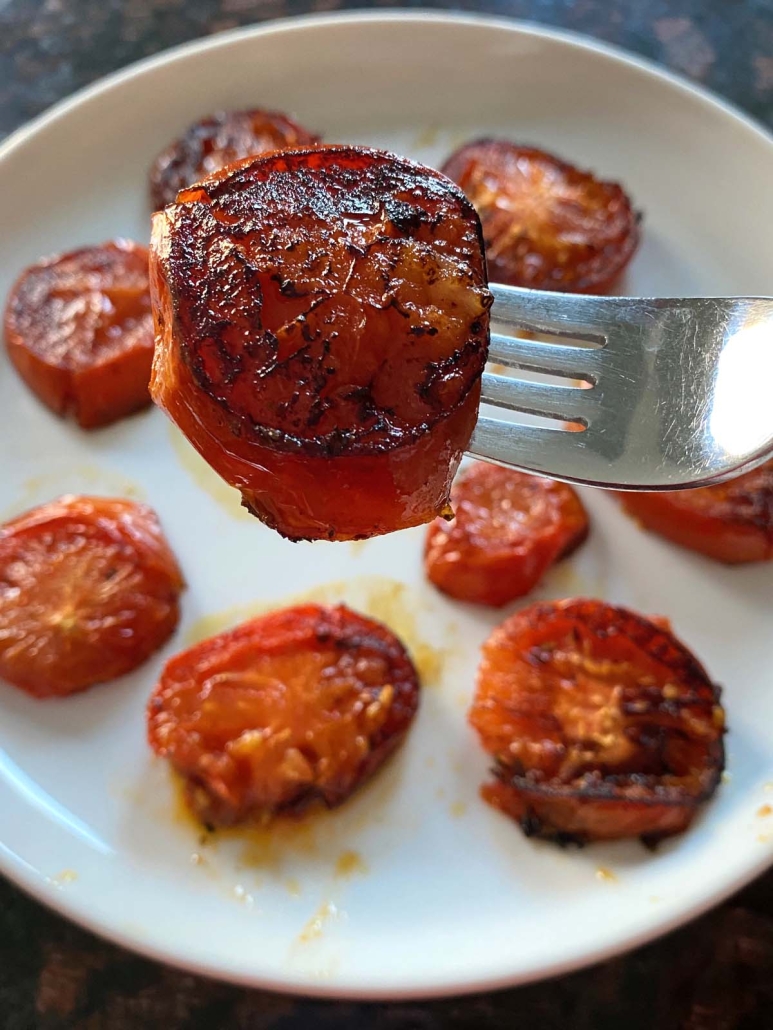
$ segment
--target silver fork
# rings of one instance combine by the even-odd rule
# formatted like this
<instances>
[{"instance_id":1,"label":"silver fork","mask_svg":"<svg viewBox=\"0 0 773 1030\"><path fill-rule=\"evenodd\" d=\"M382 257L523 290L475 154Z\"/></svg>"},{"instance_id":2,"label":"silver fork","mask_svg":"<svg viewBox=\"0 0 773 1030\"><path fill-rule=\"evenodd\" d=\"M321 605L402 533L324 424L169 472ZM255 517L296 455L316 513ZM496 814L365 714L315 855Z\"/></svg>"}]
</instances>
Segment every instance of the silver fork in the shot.
<instances>
[{"instance_id":1,"label":"silver fork","mask_svg":"<svg viewBox=\"0 0 773 1030\"><path fill-rule=\"evenodd\" d=\"M477 457L571 482L629 490L674 489L718 483L773 457L773 298L649 299L571 295L493 285L492 332L489 361L515 369L561 377L565 384L539 382L488 372L483 375L482 401L511 411L556 420L554 428L480 415L468 452ZM513 335L523 331L573 342L542 342ZM567 381L581 379L584 390Z\"/></svg>"}]
</instances>

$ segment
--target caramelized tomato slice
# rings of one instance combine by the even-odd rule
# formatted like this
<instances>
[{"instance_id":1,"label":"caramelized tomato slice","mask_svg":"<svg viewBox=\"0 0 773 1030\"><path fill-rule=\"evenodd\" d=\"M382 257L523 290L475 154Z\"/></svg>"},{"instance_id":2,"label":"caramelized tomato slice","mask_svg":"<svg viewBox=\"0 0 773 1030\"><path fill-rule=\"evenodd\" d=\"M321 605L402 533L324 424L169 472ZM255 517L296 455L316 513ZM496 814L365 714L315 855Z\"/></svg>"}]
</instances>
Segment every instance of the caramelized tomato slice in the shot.
<instances>
[{"instance_id":1,"label":"caramelized tomato slice","mask_svg":"<svg viewBox=\"0 0 773 1030\"><path fill-rule=\"evenodd\" d=\"M118 240L43 260L27 269L12 288L5 311L5 338L10 359L25 382L44 404L60 416L72 415L82 428L93 428L107 424L150 404L149 383L154 343L148 284L148 250L134 242Z\"/></svg>"},{"instance_id":2,"label":"caramelized tomato slice","mask_svg":"<svg viewBox=\"0 0 773 1030\"><path fill-rule=\"evenodd\" d=\"M551 480L480 462L469 467L455 482L450 498L455 518L449 522L439 517L429 528L425 548L425 570L430 581L442 591L457 599L498 607L530 592L553 563L579 546L588 534L588 518L580 499L571 487Z\"/></svg>"},{"instance_id":3,"label":"caramelized tomato slice","mask_svg":"<svg viewBox=\"0 0 773 1030\"><path fill-rule=\"evenodd\" d=\"M151 388L154 398L217 472L240 491L246 508L287 537L342 539L365 537L427 522L447 505L452 478L475 424L488 341L489 306L479 222L471 205L440 173L386 153L363 148L337 147L266 155L180 194L177 203L154 216L151 256L151 284L158 340Z\"/></svg>"},{"instance_id":4,"label":"caramelized tomato slice","mask_svg":"<svg viewBox=\"0 0 773 1030\"><path fill-rule=\"evenodd\" d=\"M189 805L205 823L224 825L286 811L298 812L315 800L332 807L340 804L379 767L402 740L417 709L419 694L418 674L399 639L383 625L343 607L325 607L311 604L275 611L200 643L168 661L148 706L149 744L184 777Z\"/></svg>"},{"instance_id":5,"label":"caramelized tomato slice","mask_svg":"<svg viewBox=\"0 0 773 1030\"><path fill-rule=\"evenodd\" d=\"M446 162L442 170L463 188L479 212L483 227L490 280L535 289L596 293L605 292L621 274L639 245L639 219L623 189L616 183L604 182L543 151L501 140L486 139L462 145Z\"/></svg>"},{"instance_id":6,"label":"caramelized tomato slice","mask_svg":"<svg viewBox=\"0 0 773 1030\"><path fill-rule=\"evenodd\" d=\"M117 677L137 667L166 641L177 625L179 613L178 597L184 585L180 570L152 509L128 500L66 496L21 515L0 527L0 677L37 697L64 696Z\"/></svg>"},{"instance_id":7,"label":"caramelized tomato slice","mask_svg":"<svg viewBox=\"0 0 773 1030\"><path fill-rule=\"evenodd\" d=\"M280 113L257 109L253 110L218 112L190 125L182 136L159 154L150 169L150 197L155 210L172 203L180 190L229 165L248 157L272 151L314 145L320 137L308 131L285 115Z\"/></svg>"},{"instance_id":8,"label":"caramelized tomato slice","mask_svg":"<svg viewBox=\"0 0 773 1030\"><path fill-rule=\"evenodd\" d=\"M638 836L649 842L683 831L693 819L700 804L714 794L724 766L724 716L719 691L696 659L666 626L597 600L571 600L536 604L513 615L495 630L485 645L470 719L485 749L494 757L494 783L483 787L483 797L518 821L526 833L578 842Z\"/></svg>"},{"instance_id":9,"label":"caramelized tomato slice","mask_svg":"<svg viewBox=\"0 0 773 1030\"><path fill-rule=\"evenodd\" d=\"M758 468L726 483L685 491L654 493L623 493L619 494L625 510L643 526L683 547L696 551L721 562L733 564L773 560L773 460Z\"/></svg>"}]
</instances>

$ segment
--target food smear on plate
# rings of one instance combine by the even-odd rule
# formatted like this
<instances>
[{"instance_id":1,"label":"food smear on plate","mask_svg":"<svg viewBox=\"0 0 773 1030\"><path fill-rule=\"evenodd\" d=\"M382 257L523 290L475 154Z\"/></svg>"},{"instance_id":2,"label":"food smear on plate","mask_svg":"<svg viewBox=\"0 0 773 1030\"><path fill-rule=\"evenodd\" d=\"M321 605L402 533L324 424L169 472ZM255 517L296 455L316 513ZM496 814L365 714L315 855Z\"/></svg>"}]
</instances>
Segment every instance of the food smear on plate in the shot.
<instances>
[{"instance_id":1,"label":"food smear on plate","mask_svg":"<svg viewBox=\"0 0 773 1030\"><path fill-rule=\"evenodd\" d=\"M69 495L36 508L0 526L0 677L36 697L65 696L130 672L141 664L170 637L179 620L179 597L184 585L180 569L151 507L128 500Z\"/></svg>"},{"instance_id":2,"label":"food smear on plate","mask_svg":"<svg viewBox=\"0 0 773 1030\"><path fill-rule=\"evenodd\" d=\"M769 461L760 467L722 484L681 491L619 494L624 510L642 526L685 548L698 552L719 562L736 564L773 560L773 461Z\"/></svg>"},{"instance_id":3,"label":"food smear on plate","mask_svg":"<svg viewBox=\"0 0 773 1030\"><path fill-rule=\"evenodd\" d=\"M701 805L714 794L723 772L725 719L718 688L695 657L666 627L625 609L601 601L576 599L535 604L513 615L492 633L484 647L470 719L484 748L494 758L493 780L482 788L484 799L517 821L525 833L566 843L639 837L648 845L687 829Z\"/></svg>"},{"instance_id":4,"label":"food smear on plate","mask_svg":"<svg viewBox=\"0 0 773 1030\"><path fill-rule=\"evenodd\" d=\"M419 677L402 643L388 628L341 605L332 607L310 604L274 611L200 643L169 660L148 703L148 735L151 746L185 779L187 804L206 826L226 826L248 821L260 822L278 814L300 814L314 802L336 808L369 779L402 741L418 708Z\"/></svg>"},{"instance_id":5,"label":"food smear on plate","mask_svg":"<svg viewBox=\"0 0 773 1030\"><path fill-rule=\"evenodd\" d=\"M554 563L574 551L587 537L589 529L588 516L576 492L566 484L482 462L476 462L462 472L452 487L451 501L454 517L450 522L439 517L429 527L425 547L425 568L428 579L441 591L459 600L499 607L530 592Z\"/></svg>"},{"instance_id":6,"label":"food smear on plate","mask_svg":"<svg viewBox=\"0 0 773 1030\"><path fill-rule=\"evenodd\" d=\"M178 195L177 202L154 215L151 251L151 290L156 327L156 351L150 392L208 463L241 494L245 507L287 538L345 540L364 538L424 523L446 510L453 476L475 426L486 354L491 296L487 290L480 224L472 206L456 186L438 172L387 153L366 148L335 146L267 155L218 174Z\"/></svg>"},{"instance_id":7,"label":"food smear on plate","mask_svg":"<svg viewBox=\"0 0 773 1030\"><path fill-rule=\"evenodd\" d=\"M544 151L500 139L482 139L461 145L445 162L442 170L462 187L475 206L482 221L490 280L515 286L567 292L604 293L618 280L638 247L640 218L621 185L601 180Z\"/></svg>"},{"instance_id":8,"label":"food smear on plate","mask_svg":"<svg viewBox=\"0 0 773 1030\"><path fill-rule=\"evenodd\" d=\"M154 337L148 285L148 249L123 238L41 260L25 270L12 288L5 310L5 341L10 360L31 391L58 416L71 417L85 430L107 425L150 404L149 383L154 345Z\"/></svg>"},{"instance_id":9,"label":"food smear on plate","mask_svg":"<svg viewBox=\"0 0 773 1030\"><path fill-rule=\"evenodd\" d=\"M162 151L152 164L149 175L149 190L154 211L174 202L179 191L238 161L272 151L315 145L321 138L282 113L259 109L243 110L220 111L191 124L182 135Z\"/></svg>"}]
</instances>

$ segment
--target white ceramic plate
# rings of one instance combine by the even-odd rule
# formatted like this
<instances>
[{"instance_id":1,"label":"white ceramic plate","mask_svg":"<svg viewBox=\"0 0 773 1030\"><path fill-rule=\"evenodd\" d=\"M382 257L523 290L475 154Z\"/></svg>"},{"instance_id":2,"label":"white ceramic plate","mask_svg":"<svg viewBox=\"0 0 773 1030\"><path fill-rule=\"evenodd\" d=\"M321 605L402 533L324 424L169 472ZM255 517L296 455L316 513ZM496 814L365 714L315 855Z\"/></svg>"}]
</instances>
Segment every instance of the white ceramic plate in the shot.
<instances>
[{"instance_id":1,"label":"white ceramic plate","mask_svg":"<svg viewBox=\"0 0 773 1030\"><path fill-rule=\"evenodd\" d=\"M595 528L587 547L548 577L538 596L596 595L668 616L726 690L730 774L691 832L650 854L634 843L565 852L529 840L476 796L487 764L465 722L479 645L501 616L447 602L421 579L421 529L357 545L290 544L248 518L155 409L90 435L52 417L21 385L2 355L0 515L4 517L69 490L137 495L156 507L189 580L181 629L167 647L135 674L63 702L40 703L0 684L0 869L45 903L100 933L149 955L234 981L314 994L372 997L440 994L520 982L568 970L642 942L707 908L760 871L773 859L773 820L759 815L773 777L773 587L769 567L724 569L642 533L602 494L587 494ZM766 293L773 273L773 141L734 110L639 61L579 39L504 22L455 16L389 15L305 19L217 37L140 64L71 99L9 140L0 151L0 286L4 295L17 271L41 255L122 234L144 241L148 235L145 177L150 158L193 119L215 109L257 104L291 112L328 138L376 144L433 163L467 138L494 133L538 144L624 182L646 215L643 243L626 285L634 293ZM197 634L232 623L244 613L307 593L347 601L386 619L418 653L427 678L420 715L401 754L339 812L271 840L239 836L200 843L194 826L181 818L169 777L144 744L144 704L164 659Z\"/></svg>"}]
</instances>

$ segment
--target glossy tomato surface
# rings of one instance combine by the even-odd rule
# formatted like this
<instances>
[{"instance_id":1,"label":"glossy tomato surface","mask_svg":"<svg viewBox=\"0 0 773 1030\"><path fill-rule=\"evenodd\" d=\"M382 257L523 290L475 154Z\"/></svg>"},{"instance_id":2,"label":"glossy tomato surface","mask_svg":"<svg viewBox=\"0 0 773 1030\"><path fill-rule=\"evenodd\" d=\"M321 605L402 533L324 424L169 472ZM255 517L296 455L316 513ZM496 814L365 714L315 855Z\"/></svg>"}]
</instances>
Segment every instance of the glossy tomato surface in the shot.
<instances>
[{"instance_id":1,"label":"glossy tomato surface","mask_svg":"<svg viewBox=\"0 0 773 1030\"><path fill-rule=\"evenodd\" d=\"M9 357L22 378L43 403L60 416L72 416L83 429L95 428L117 420L150 404L149 383L154 343L148 283L148 249L127 240L120 239L46 259L27 268L13 287L5 309L5 338Z\"/></svg>"},{"instance_id":2,"label":"glossy tomato surface","mask_svg":"<svg viewBox=\"0 0 773 1030\"><path fill-rule=\"evenodd\" d=\"M153 510L129 500L66 496L21 515L0 527L0 677L37 697L64 696L127 673L139 665L167 640L179 622L179 595L183 587L182 575Z\"/></svg>"},{"instance_id":3,"label":"glossy tomato surface","mask_svg":"<svg viewBox=\"0 0 773 1030\"><path fill-rule=\"evenodd\" d=\"M773 556L773 460L726 483L685 491L650 493L623 493L619 495L625 510L643 526L681 546L728 564L736 564L771 560Z\"/></svg>"},{"instance_id":4,"label":"glossy tomato surface","mask_svg":"<svg viewBox=\"0 0 773 1030\"><path fill-rule=\"evenodd\" d=\"M206 824L231 824L287 811L297 813L316 800L336 807L373 774L404 737L419 704L419 682L415 668L398 638L388 628L343 606L302 605L273 612L200 643L168 661L147 709L150 745L184 777L189 805Z\"/></svg>"},{"instance_id":5,"label":"glossy tomato surface","mask_svg":"<svg viewBox=\"0 0 773 1030\"><path fill-rule=\"evenodd\" d=\"M364 537L426 522L446 508L452 478L475 424L488 341L488 294L479 221L467 199L440 173L384 152L355 147L332 147L264 156L180 194L177 203L154 216L151 252L151 283L158 338L152 384L153 396L215 470L240 491L246 508L287 537L341 539Z\"/></svg>"},{"instance_id":6,"label":"glossy tomato surface","mask_svg":"<svg viewBox=\"0 0 773 1030\"><path fill-rule=\"evenodd\" d=\"M183 134L160 153L151 167L149 178L151 203L156 210L173 202L179 191L237 161L266 152L309 145L318 142L319 138L282 113L255 109L218 112L190 125Z\"/></svg>"},{"instance_id":7,"label":"glossy tomato surface","mask_svg":"<svg viewBox=\"0 0 773 1030\"><path fill-rule=\"evenodd\" d=\"M653 622L625 609L590 599L539 603L514 614L496 629L485 645L470 719L483 745L495 760L494 782L483 788L484 797L518 821L527 834L580 842L638 836L649 842L683 831L693 819L699 806L715 792L724 764L724 717L719 690L696 659L662 621Z\"/></svg>"},{"instance_id":8,"label":"glossy tomato surface","mask_svg":"<svg viewBox=\"0 0 773 1030\"><path fill-rule=\"evenodd\" d=\"M497 139L485 139L462 145L445 163L442 170L463 188L477 209L482 222L491 281L536 289L594 293L604 293L620 276L636 250L639 239L639 218L623 188L616 183L602 181L546 152Z\"/></svg>"},{"instance_id":9,"label":"glossy tomato surface","mask_svg":"<svg viewBox=\"0 0 773 1030\"><path fill-rule=\"evenodd\" d=\"M498 607L530 592L553 563L573 551L587 536L589 524L586 512L576 492L565 484L478 461L465 470L453 485L451 500L454 520L436 519L429 528L425 546L425 570L430 581L445 593L460 600Z\"/></svg>"}]
</instances>

